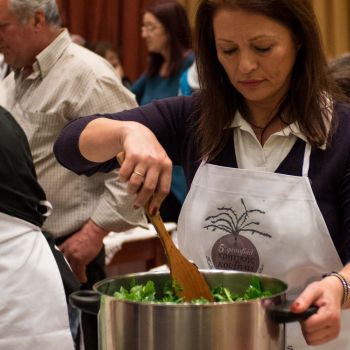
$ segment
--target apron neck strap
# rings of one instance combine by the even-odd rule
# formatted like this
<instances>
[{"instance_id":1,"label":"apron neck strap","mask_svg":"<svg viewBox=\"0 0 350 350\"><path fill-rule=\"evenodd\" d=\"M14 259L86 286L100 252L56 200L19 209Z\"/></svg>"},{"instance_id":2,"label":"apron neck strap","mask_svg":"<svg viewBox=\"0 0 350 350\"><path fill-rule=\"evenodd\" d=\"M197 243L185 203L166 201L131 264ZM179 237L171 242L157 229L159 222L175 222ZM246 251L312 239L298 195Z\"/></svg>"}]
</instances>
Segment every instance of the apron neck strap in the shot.
<instances>
[{"instance_id":1,"label":"apron neck strap","mask_svg":"<svg viewBox=\"0 0 350 350\"><path fill-rule=\"evenodd\" d=\"M302 176L306 176L307 178L308 174L310 161L311 149L311 145L307 142L306 142L304 154L303 166L302 171Z\"/></svg>"},{"instance_id":2,"label":"apron neck strap","mask_svg":"<svg viewBox=\"0 0 350 350\"><path fill-rule=\"evenodd\" d=\"M41 206L46 208L46 212L45 212L41 214L42 216L47 217L51 215L53 208L50 202L46 200L42 200L39 202L40 206Z\"/></svg>"}]
</instances>

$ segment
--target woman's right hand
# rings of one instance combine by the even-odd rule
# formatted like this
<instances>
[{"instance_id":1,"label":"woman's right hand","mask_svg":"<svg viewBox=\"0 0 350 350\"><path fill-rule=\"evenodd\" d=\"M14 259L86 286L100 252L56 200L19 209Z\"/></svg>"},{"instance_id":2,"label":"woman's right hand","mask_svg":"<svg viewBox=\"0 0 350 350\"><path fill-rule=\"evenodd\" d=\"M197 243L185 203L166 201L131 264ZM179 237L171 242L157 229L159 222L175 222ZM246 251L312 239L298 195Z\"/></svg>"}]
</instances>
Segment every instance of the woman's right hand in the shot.
<instances>
[{"instance_id":1,"label":"woman's right hand","mask_svg":"<svg viewBox=\"0 0 350 350\"><path fill-rule=\"evenodd\" d=\"M127 189L129 194L135 194L135 207L143 207L147 205L150 213L155 214L159 209L162 202L170 191L172 168L172 162L152 132L146 127L139 123L135 122L120 121L104 118L99 118L92 121L86 126L79 139L79 148L81 153L86 159L96 162L104 162L116 156L122 152L124 154L119 174L120 180L128 183ZM117 160L121 163L121 159Z\"/></svg>"},{"instance_id":2,"label":"woman's right hand","mask_svg":"<svg viewBox=\"0 0 350 350\"><path fill-rule=\"evenodd\" d=\"M127 189L129 193L136 194L136 199L134 203L136 207L143 207L148 205L148 210L152 215L156 214L159 209L162 202L170 191L172 170L172 163L170 159L163 148L159 143L154 135L149 129L138 123L132 123L132 131L127 132L123 142L124 154L124 158L119 173L121 181L128 181Z\"/></svg>"}]
</instances>

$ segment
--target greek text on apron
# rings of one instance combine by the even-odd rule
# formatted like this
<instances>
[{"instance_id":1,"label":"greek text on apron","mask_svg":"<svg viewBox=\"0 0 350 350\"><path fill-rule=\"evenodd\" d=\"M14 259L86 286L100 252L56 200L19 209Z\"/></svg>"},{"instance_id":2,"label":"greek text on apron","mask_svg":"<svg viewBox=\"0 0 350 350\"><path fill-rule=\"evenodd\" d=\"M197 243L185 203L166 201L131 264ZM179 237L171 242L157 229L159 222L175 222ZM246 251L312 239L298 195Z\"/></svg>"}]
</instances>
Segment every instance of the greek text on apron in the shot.
<instances>
[{"instance_id":1,"label":"greek text on apron","mask_svg":"<svg viewBox=\"0 0 350 350\"><path fill-rule=\"evenodd\" d=\"M200 268L237 270L262 273L274 276L287 282L289 286L287 294L288 298L294 298L311 282L319 279L324 273L341 270L342 265L314 196L307 176L308 172L311 147L306 144L302 177L260 171L223 167L202 163L197 171L181 211L178 226L178 239L179 247L183 254ZM287 324L287 333L286 350L322 349L333 350L350 350L350 311L342 311L342 332L337 339L321 346L311 347L307 345L303 337L298 323Z\"/></svg>"},{"instance_id":2,"label":"greek text on apron","mask_svg":"<svg viewBox=\"0 0 350 350\"><path fill-rule=\"evenodd\" d=\"M61 278L55 261L48 245L38 226L0 212L0 284L1 288L0 309L0 349L15 350L47 349L54 350L73 350L74 348L68 321L68 312Z\"/></svg>"}]
</instances>

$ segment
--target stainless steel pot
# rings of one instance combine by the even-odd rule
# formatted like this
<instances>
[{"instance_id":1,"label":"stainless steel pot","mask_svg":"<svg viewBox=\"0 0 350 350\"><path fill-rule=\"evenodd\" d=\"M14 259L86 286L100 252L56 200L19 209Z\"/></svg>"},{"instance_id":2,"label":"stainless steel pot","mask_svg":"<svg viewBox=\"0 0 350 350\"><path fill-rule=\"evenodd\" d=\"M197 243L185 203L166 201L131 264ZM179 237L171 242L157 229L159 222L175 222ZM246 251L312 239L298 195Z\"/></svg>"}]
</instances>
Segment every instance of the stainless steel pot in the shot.
<instances>
[{"instance_id":1,"label":"stainless steel pot","mask_svg":"<svg viewBox=\"0 0 350 350\"><path fill-rule=\"evenodd\" d=\"M113 297L114 292L119 290L121 286L128 288L133 278L137 284L146 282L151 279L155 282L157 293L161 293L165 281L170 279L169 273L165 272L140 273L114 277L98 282L93 287L94 291L84 291L73 293L70 297L71 304L85 312L98 314L99 332L99 350L106 350L281 350L285 349L285 329L284 322L288 322L306 318L317 310L311 307L305 314L297 315L289 312L286 297L287 284L279 279L259 274L264 289L272 292L272 296L257 300L229 303L213 303L201 305L183 304L170 304L144 303L118 300ZM211 287L222 286L230 288L233 292L243 293L250 284L251 277L256 274L231 271L201 270Z\"/></svg>"}]
</instances>

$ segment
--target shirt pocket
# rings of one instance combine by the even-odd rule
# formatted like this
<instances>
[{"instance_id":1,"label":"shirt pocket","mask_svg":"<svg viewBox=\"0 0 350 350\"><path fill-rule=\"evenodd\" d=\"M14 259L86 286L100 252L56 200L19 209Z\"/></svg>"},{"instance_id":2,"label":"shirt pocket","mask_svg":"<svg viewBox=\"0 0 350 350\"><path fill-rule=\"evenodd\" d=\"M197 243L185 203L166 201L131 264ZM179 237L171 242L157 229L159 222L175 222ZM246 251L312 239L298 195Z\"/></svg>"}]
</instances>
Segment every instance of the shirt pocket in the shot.
<instances>
[{"instance_id":1,"label":"shirt pocket","mask_svg":"<svg viewBox=\"0 0 350 350\"><path fill-rule=\"evenodd\" d=\"M68 121L58 113L53 113L31 112L26 111L22 114L23 118L19 121L27 136L35 163L42 161L47 157L53 157L53 145L60 132Z\"/></svg>"}]
</instances>

